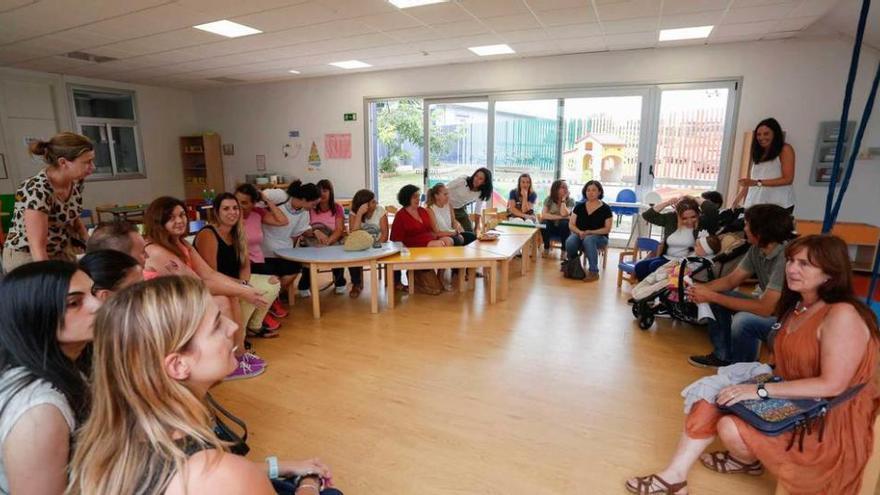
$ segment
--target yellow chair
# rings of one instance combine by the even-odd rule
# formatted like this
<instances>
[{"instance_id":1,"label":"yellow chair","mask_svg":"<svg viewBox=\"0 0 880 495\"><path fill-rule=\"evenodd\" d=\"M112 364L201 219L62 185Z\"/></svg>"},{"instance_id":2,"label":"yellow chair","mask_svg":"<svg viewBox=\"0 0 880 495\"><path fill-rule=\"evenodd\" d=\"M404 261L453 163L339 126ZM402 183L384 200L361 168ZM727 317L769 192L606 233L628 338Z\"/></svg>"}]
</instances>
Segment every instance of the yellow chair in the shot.
<instances>
[{"instance_id":1,"label":"yellow chair","mask_svg":"<svg viewBox=\"0 0 880 495\"><path fill-rule=\"evenodd\" d=\"M859 495L875 495L877 486L880 476L880 437L880 415L875 419L874 426L874 438L873 449L867 464L863 473L862 482ZM775 495L790 495L788 491L783 488L781 484L777 484Z\"/></svg>"}]
</instances>

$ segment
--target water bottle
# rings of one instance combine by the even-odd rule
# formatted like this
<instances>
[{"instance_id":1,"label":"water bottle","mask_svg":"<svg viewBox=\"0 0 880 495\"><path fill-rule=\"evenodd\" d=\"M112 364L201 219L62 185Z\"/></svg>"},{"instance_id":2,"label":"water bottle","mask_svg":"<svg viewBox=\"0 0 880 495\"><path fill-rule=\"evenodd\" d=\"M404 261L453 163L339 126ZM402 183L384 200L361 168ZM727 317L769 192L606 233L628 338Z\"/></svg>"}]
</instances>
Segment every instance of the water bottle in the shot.
<instances>
[{"instance_id":1,"label":"water bottle","mask_svg":"<svg viewBox=\"0 0 880 495\"><path fill-rule=\"evenodd\" d=\"M408 248L404 245L402 245L400 253L401 258L402 257L408 257L410 256L410 252Z\"/></svg>"}]
</instances>

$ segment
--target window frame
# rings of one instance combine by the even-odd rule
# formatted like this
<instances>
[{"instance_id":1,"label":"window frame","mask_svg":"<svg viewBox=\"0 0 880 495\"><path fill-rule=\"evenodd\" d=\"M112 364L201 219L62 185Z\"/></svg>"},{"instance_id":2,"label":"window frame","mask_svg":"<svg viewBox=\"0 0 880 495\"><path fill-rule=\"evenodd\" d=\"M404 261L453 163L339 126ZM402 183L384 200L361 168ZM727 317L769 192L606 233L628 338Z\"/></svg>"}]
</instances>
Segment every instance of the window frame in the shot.
<instances>
[{"instance_id":1,"label":"window frame","mask_svg":"<svg viewBox=\"0 0 880 495\"><path fill-rule=\"evenodd\" d=\"M137 96L135 91L123 89L73 84L67 84L67 92L72 120L77 132L83 134L83 126L95 126L104 127L108 141L111 171L110 173L94 173L88 177L86 181L107 181L137 179L147 178L146 167L143 155L142 141L138 122L139 114L137 106ZM124 95L130 97L132 106L133 119L124 119L93 117L81 117L77 115L74 93L78 90ZM138 172L119 172L117 162L112 131L114 127L121 128L131 128L133 132L135 145L135 156L137 160Z\"/></svg>"}]
</instances>

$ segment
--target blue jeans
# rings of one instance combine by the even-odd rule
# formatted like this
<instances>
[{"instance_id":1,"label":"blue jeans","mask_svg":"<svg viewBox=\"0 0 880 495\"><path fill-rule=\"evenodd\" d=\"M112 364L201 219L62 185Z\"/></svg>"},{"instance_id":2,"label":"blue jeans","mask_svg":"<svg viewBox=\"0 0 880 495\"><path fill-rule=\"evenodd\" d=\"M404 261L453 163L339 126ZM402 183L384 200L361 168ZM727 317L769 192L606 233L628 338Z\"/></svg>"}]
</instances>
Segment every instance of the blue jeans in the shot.
<instances>
[{"instance_id":1,"label":"blue jeans","mask_svg":"<svg viewBox=\"0 0 880 495\"><path fill-rule=\"evenodd\" d=\"M661 266L668 262L667 258L660 256L662 257L648 258L644 259L637 262L634 267L635 271L634 273L638 281L644 280L649 275L657 270Z\"/></svg>"},{"instance_id":2,"label":"blue jeans","mask_svg":"<svg viewBox=\"0 0 880 495\"><path fill-rule=\"evenodd\" d=\"M570 234L569 224L569 220L567 219L553 220L543 220L542 223L546 226L542 236L543 240L544 249L549 251L551 240L555 238L560 240L560 242L564 244Z\"/></svg>"},{"instance_id":3,"label":"blue jeans","mask_svg":"<svg viewBox=\"0 0 880 495\"><path fill-rule=\"evenodd\" d=\"M713 353L716 358L733 363L756 361L758 357L759 343L762 341L766 342L773 326L776 322L776 317L765 317L742 311L736 312L716 304L710 304L716 320L710 322L709 327L710 340L713 346ZM727 291L725 295L746 299L752 298L737 291Z\"/></svg>"},{"instance_id":4,"label":"blue jeans","mask_svg":"<svg viewBox=\"0 0 880 495\"><path fill-rule=\"evenodd\" d=\"M586 253L589 266L589 272L598 273L598 250L608 245L608 237L603 235L587 235L584 239L580 239L577 234L570 234L565 243L565 248L568 258L576 257L581 250Z\"/></svg>"}]
</instances>

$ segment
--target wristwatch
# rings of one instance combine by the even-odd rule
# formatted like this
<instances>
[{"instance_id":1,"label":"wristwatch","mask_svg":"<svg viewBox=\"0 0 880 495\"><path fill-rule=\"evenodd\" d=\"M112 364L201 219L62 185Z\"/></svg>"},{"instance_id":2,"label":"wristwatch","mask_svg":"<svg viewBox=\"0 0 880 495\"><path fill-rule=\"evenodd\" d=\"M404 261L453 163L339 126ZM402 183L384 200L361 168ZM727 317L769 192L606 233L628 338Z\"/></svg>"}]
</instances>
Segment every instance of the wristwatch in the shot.
<instances>
[{"instance_id":1,"label":"wristwatch","mask_svg":"<svg viewBox=\"0 0 880 495\"><path fill-rule=\"evenodd\" d=\"M757 395L763 400L769 399L769 394L765 387L765 383L762 382L757 384Z\"/></svg>"},{"instance_id":2,"label":"wristwatch","mask_svg":"<svg viewBox=\"0 0 880 495\"><path fill-rule=\"evenodd\" d=\"M762 180L757 180L756 183L757 187L763 187L763 183Z\"/></svg>"}]
</instances>

